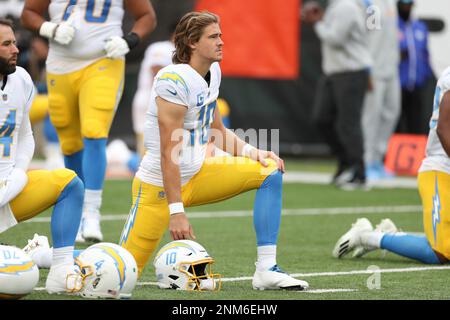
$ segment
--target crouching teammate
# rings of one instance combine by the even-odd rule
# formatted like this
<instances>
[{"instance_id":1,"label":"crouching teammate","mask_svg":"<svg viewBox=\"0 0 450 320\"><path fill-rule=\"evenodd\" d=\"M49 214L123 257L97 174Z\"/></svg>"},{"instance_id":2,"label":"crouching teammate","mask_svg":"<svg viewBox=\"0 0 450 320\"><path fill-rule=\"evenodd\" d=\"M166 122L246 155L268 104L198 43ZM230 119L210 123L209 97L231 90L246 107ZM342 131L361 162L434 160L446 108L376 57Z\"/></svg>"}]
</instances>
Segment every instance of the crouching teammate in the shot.
<instances>
[{"instance_id":1,"label":"crouching teammate","mask_svg":"<svg viewBox=\"0 0 450 320\"><path fill-rule=\"evenodd\" d=\"M82 283L82 278L75 268L73 259L74 243L81 217L84 191L84 187L82 182L73 171L66 169L60 169L51 171L39 170L26 172L33 155L35 145L29 117L29 111L34 98L34 86L30 76L22 67L16 67L18 52L12 24L9 20L0 19L0 161L0 233L17 224L33 217L54 205L51 223L51 230L54 247L51 266L46 283L46 290L50 293L64 293L75 292L81 289Z\"/></svg>"},{"instance_id":2,"label":"crouching teammate","mask_svg":"<svg viewBox=\"0 0 450 320\"><path fill-rule=\"evenodd\" d=\"M450 66L443 73L438 81L435 93L432 117L430 121L430 128L426 150L426 156L419 170L418 179L419 192L421 197L423 209L423 221L425 236L420 236L397 232L395 225L388 219L383 220L373 231L372 226L368 220L364 218L358 220L348 232L339 239L332 254L339 258L356 248L354 256L361 256L370 251L381 248L412 259L428 264L438 264L447 263L450 258L450 132Z\"/></svg>"},{"instance_id":3,"label":"crouching teammate","mask_svg":"<svg viewBox=\"0 0 450 320\"><path fill-rule=\"evenodd\" d=\"M277 240L281 217L282 183L283 161L274 153L257 149L245 143L223 125L216 103L221 79L221 71L218 62L222 60L222 43L218 16L213 14L192 12L185 15L178 24L175 31L175 51L173 57L174 64L161 69L155 77L144 131L144 140L147 151L133 182L133 205L121 236L120 245L132 253L137 262L140 274L157 247L168 227L173 240L196 238L183 208L221 201L252 189L257 189L254 210L254 223L257 241L257 260L253 283L253 289L285 289L302 290L308 287L308 283L291 277L277 266L276 257ZM235 157L217 157L204 159L211 128L219 133L215 140L216 145Z\"/></svg>"}]
</instances>

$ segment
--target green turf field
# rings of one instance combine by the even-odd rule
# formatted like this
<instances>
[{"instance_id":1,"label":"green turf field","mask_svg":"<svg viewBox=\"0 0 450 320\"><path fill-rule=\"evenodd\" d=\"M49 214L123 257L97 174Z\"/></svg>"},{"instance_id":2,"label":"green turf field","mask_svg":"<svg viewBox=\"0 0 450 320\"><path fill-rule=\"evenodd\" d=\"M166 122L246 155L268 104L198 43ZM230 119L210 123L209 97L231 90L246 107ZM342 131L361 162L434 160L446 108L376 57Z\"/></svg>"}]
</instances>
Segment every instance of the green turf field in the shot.
<instances>
[{"instance_id":1,"label":"green turf field","mask_svg":"<svg viewBox=\"0 0 450 320\"><path fill-rule=\"evenodd\" d=\"M244 299L260 300L298 299L449 299L449 294L445 279L450 277L450 269L446 266L428 266L389 253L384 256L380 250L357 260L349 258L337 260L330 255L336 241L358 217L366 216L375 225L383 218L390 217L403 231L422 232L420 199L416 189L396 189L346 192L327 185L309 185L292 183L284 185L283 214L278 249L278 263L286 271L310 283L310 290L306 292L289 292L253 291L250 279L253 273L256 254L251 212L255 192L247 193L221 203L187 209L199 243L203 245L215 259L214 271L222 274L224 280L221 292L179 292L158 289L154 284L155 278L150 262L133 293L133 299ZM131 203L131 181L107 181L105 185L102 212L110 218L101 222L106 242L117 242ZM35 219L17 226L0 235L0 241L23 247L35 232L50 236L49 222ZM333 169L333 162L321 161L314 166L314 161L304 163L288 161L288 170L314 170L330 173ZM46 270L41 270L38 288L24 299L78 299L64 296L50 296L40 289L45 285ZM367 283L376 285L379 278L379 288L369 289ZM378 268L382 273L373 273L367 268ZM166 234L162 244L171 241ZM50 216L48 211L38 218Z\"/></svg>"}]
</instances>

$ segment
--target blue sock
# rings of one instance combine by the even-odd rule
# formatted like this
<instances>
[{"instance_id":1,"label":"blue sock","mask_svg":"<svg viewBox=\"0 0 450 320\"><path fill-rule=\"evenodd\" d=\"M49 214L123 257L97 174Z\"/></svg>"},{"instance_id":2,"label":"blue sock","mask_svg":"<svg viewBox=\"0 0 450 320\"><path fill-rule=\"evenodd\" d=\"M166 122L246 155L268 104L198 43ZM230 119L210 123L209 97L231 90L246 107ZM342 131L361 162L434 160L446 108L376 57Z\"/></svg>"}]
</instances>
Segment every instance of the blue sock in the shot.
<instances>
[{"instance_id":1,"label":"blue sock","mask_svg":"<svg viewBox=\"0 0 450 320\"><path fill-rule=\"evenodd\" d=\"M91 190L99 190L103 189L103 185L105 176L107 163L106 156L106 146L107 140L106 138L98 139L92 139L84 138L83 141L84 145L83 164L83 170L85 178L84 182L85 184L85 188Z\"/></svg>"},{"instance_id":2,"label":"blue sock","mask_svg":"<svg viewBox=\"0 0 450 320\"><path fill-rule=\"evenodd\" d=\"M82 150L70 155L67 155L69 156L64 155L64 159L65 167L74 171L83 182L84 182L83 168L82 165L83 154L83 150Z\"/></svg>"},{"instance_id":3,"label":"blue sock","mask_svg":"<svg viewBox=\"0 0 450 320\"><path fill-rule=\"evenodd\" d=\"M141 159L139 154L135 152L136 153L132 153L131 158L128 160L127 165L128 169L134 173L138 171Z\"/></svg>"},{"instance_id":4,"label":"blue sock","mask_svg":"<svg viewBox=\"0 0 450 320\"><path fill-rule=\"evenodd\" d=\"M50 118L51 117L47 116L44 121L43 132L44 130L44 135L47 141L57 143L59 142L56 130L52 123L51 124Z\"/></svg>"},{"instance_id":5,"label":"blue sock","mask_svg":"<svg viewBox=\"0 0 450 320\"><path fill-rule=\"evenodd\" d=\"M417 260L426 264L439 264L441 263L439 259L431 247L426 237L424 236L418 236L406 234L397 235L385 234L381 241L380 247L387 250L395 253L405 257Z\"/></svg>"},{"instance_id":6,"label":"blue sock","mask_svg":"<svg viewBox=\"0 0 450 320\"><path fill-rule=\"evenodd\" d=\"M281 219L282 195L282 175L281 171L277 170L265 179L257 191L254 206L254 227L256 232L257 244L259 246L272 245L276 245L278 236Z\"/></svg>"},{"instance_id":7,"label":"blue sock","mask_svg":"<svg viewBox=\"0 0 450 320\"><path fill-rule=\"evenodd\" d=\"M82 213L84 194L84 187L82 181L76 176L63 190L58 198L53 211L51 219L51 231L54 248L58 248L68 246L74 246L76 235L78 231Z\"/></svg>"}]
</instances>

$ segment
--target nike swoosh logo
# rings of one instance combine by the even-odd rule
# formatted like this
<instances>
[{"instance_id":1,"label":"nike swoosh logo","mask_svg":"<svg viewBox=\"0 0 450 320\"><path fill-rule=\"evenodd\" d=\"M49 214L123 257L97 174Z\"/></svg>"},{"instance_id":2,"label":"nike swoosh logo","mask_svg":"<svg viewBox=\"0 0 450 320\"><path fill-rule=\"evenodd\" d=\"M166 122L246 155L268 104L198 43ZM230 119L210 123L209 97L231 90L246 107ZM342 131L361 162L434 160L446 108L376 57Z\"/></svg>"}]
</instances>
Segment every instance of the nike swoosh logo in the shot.
<instances>
[{"instance_id":1,"label":"nike swoosh logo","mask_svg":"<svg viewBox=\"0 0 450 320\"><path fill-rule=\"evenodd\" d=\"M177 91L172 91L168 89L166 89L168 92L175 96L176 94L177 96Z\"/></svg>"}]
</instances>

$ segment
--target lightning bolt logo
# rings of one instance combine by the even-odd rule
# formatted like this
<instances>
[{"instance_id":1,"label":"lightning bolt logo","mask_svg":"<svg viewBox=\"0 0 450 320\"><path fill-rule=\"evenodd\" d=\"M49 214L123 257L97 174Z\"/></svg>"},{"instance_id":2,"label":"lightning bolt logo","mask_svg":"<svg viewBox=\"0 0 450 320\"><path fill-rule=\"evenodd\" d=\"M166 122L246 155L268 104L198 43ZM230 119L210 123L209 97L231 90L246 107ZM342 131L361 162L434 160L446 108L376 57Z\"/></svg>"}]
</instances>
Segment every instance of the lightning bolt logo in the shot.
<instances>
[{"instance_id":1,"label":"lightning bolt logo","mask_svg":"<svg viewBox=\"0 0 450 320\"><path fill-rule=\"evenodd\" d=\"M178 86L180 86L185 89L186 92L189 93L189 90L187 85L183 78L175 72L165 72L160 76L159 80L166 81L170 81L174 83Z\"/></svg>"},{"instance_id":2,"label":"lightning bolt logo","mask_svg":"<svg viewBox=\"0 0 450 320\"><path fill-rule=\"evenodd\" d=\"M122 232L121 238L119 244L120 245L127 242L128 237L131 230L135 222L140 198L141 194L141 186L140 185L138 194L135 205L134 206L131 210L126 223Z\"/></svg>"},{"instance_id":3,"label":"lightning bolt logo","mask_svg":"<svg viewBox=\"0 0 450 320\"><path fill-rule=\"evenodd\" d=\"M435 244L436 242L437 232L436 227L438 226L436 225L440 223L440 215L441 205L438 188L438 181L436 176L435 183L435 194L433 197L433 202L432 219L434 238Z\"/></svg>"},{"instance_id":4,"label":"lightning bolt logo","mask_svg":"<svg viewBox=\"0 0 450 320\"><path fill-rule=\"evenodd\" d=\"M117 251L110 247L101 245L97 247L101 249L106 253L113 259L118 273L120 285L121 290L123 286L126 279L126 266L125 262Z\"/></svg>"},{"instance_id":5,"label":"lightning bolt logo","mask_svg":"<svg viewBox=\"0 0 450 320\"><path fill-rule=\"evenodd\" d=\"M28 272L33 270L34 263L31 261L25 261L25 262L13 264L9 264L5 263L4 264L0 264L0 273L5 274L12 274L19 275L24 272Z\"/></svg>"}]
</instances>

